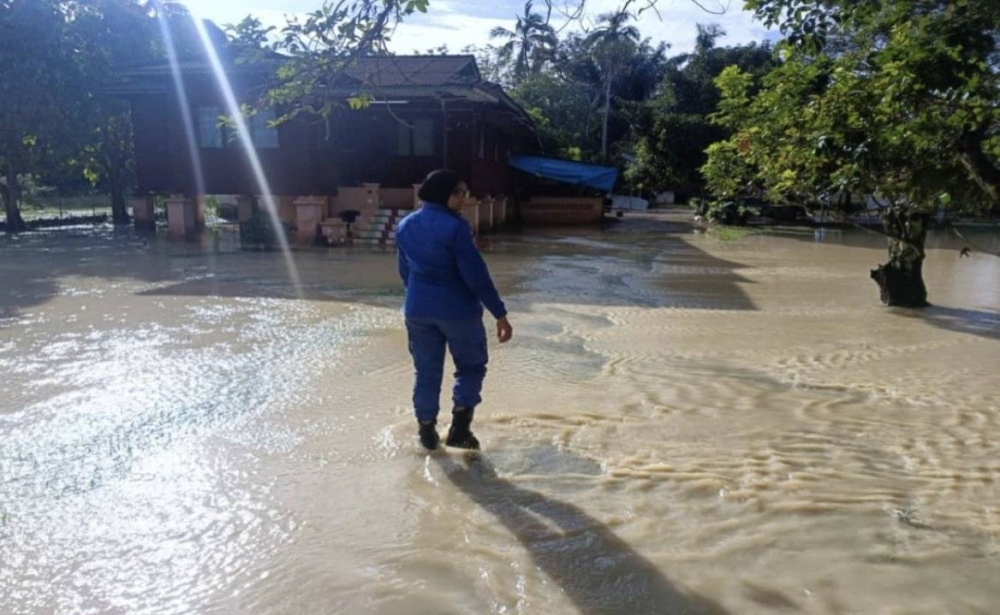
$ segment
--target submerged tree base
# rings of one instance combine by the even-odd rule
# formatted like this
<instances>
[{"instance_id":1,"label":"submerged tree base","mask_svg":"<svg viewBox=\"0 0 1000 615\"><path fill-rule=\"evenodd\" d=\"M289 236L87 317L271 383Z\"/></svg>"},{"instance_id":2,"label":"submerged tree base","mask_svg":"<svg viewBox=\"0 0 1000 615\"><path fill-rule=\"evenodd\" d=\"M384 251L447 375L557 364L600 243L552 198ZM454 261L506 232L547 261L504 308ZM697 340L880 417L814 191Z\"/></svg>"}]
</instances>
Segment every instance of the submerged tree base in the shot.
<instances>
[{"instance_id":1,"label":"submerged tree base","mask_svg":"<svg viewBox=\"0 0 1000 615\"><path fill-rule=\"evenodd\" d=\"M882 302L887 306L913 308L923 308L929 306L927 299L927 291L922 274L922 266L926 257L925 246L930 218L926 213L903 207L893 206L883 212L882 218L888 240L890 261L871 272L871 277L879 285Z\"/></svg>"},{"instance_id":2,"label":"submerged tree base","mask_svg":"<svg viewBox=\"0 0 1000 615\"><path fill-rule=\"evenodd\" d=\"M890 262L871 271L871 278L879 285L881 301L886 305L893 307L920 308L928 307L927 290L922 277L922 263L918 263L914 266L906 267L894 262Z\"/></svg>"}]
</instances>

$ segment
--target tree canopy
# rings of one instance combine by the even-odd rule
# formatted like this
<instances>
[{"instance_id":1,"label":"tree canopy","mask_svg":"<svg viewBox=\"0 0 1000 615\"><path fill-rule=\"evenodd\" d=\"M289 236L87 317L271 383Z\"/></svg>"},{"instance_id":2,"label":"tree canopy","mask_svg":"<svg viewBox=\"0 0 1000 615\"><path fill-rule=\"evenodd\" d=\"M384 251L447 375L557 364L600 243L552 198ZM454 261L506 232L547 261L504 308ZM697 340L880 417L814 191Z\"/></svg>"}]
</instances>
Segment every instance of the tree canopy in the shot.
<instances>
[{"instance_id":1,"label":"tree canopy","mask_svg":"<svg viewBox=\"0 0 1000 615\"><path fill-rule=\"evenodd\" d=\"M533 1L529 0L525 3L523 15L517 17L513 31L500 26L491 30L491 38L502 42L495 52L501 66L512 68L512 81L517 84L531 73L538 73L544 64L553 59L558 40L554 29L549 23L549 18L533 11Z\"/></svg>"},{"instance_id":2,"label":"tree canopy","mask_svg":"<svg viewBox=\"0 0 1000 615\"><path fill-rule=\"evenodd\" d=\"M872 194L925 211L945 202L968 208L994 208L1000 197L1000 115L996 44L1000 14L977 2L882 2L866 2L863 10L851 2L832 3L823 11L792 12L792 20L783 24L791 38L780 47L786 61L758 79L737 67L726 69L717 82L724 98L715 122L733 131L732 139L712 146L706 174L719 195L732 198L741 185L758 181L772 199L817 201L821 196L843 193ZM759 3L766 16L775 14L777 3Z\"/></svg>"}]
</instances>

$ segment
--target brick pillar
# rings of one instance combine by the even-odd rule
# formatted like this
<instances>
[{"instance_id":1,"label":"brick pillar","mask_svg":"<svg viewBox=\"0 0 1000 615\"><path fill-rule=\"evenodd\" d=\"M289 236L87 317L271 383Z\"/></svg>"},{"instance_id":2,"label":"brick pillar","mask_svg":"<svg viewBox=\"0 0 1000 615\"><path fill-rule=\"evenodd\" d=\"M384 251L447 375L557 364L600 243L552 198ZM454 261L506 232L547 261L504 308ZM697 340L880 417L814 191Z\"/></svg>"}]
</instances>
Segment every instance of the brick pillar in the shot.
<instances>
[{"instance_id":1,"label":"brick pillar","mask_svg":"<svg viewBox=\"0 0 1000 615\"><path fill-rule=\"evenodd\" d=\"M256 213L257 207L257 201L255 197L248 195L241 195L237 197L238 219L240 223L244 223L250 221Z\"/></svg>"},{"instance_id":2,"label":"brick pillar","mask_svg":"<svg viewBox=\"0 0 1000 615\"><path fill-rule=\"evenodd\" d=\"M315 242L316 234L320 224L326 218L327 202L325 197L307 196L294 199L295 213L296 234L295 241L301 245L310 245Z\"/></svg>"},{"instance_id":3,"label":"brick pillar","mask_svg":"<svg viewBox=\"0 0 1000 615\"><path fill-rule=\"evenodd\" d=\"M199 222L199 213L198 200L179 195L172 195L167 200L167 214L170 237L176 239L193 239L204 227L204 217L203 212Z\"/></svg>"},{"instance_id":4,"label":"brick pillar","mask_svg":"<svg viewBox=\"0 0 1000 615\"><path fill-rule=\"evenodd\" d=\"M483 232L488 232L492 230L494 225L493 210L493 205L494 201L492 197L488 196L479 202L479 220L480 230Z\"/></svg>"},{"instance_id":5,"label":"brick pillar","mask_svg":"<svg viewBox=\"0 0 1000 615\"><path fill-rule=\"evenodd\" d=\"M195 225L198 230L204 229L206 225L206 210L208 195L198 195L193 199L194 203L194 217Z\"/></svg>"},{"instance_id":6,"label":"brick pillar","mask_svg":"<svg viewBox=\"0 0 1000 615\"><path fill-rule=\"evenodd\" d=\"M418 184L413 184L413 209L416 210L420 208L420 200L418 194L422 184L416 183Z\"/></svg>"},{"instance_id":7,"label":"brick pillar","mask_svg":"<svg viewBox=\"0 0 1000 615\"><path fill-rule=\"evenodd\" d=\"M365 188L367 192L367 203L377 210L381 205L380 183L362 183L363 188Z\"/></svg>"},{"instance_id":8,"label":"brick pillar","mask_svg":"<svg viewBox=\"0 0 1000 615\"><path fill-rule=\"evenodd\" d=\"M155 231L155 207L156 195L136 195L131 199L134 224L137 229L147 231Z\"/></svg>"},{"instance_id":9,"label":"brick pillar","mask_svg":"<svg viewBox=\"0 0 1000 615\"><path fill-rule=\"evenodd\" d=\"M494 224L496 229L502 229L506 227L507 217L506 197L499 197L494 204Z\"/></svg>"}]
</instances>

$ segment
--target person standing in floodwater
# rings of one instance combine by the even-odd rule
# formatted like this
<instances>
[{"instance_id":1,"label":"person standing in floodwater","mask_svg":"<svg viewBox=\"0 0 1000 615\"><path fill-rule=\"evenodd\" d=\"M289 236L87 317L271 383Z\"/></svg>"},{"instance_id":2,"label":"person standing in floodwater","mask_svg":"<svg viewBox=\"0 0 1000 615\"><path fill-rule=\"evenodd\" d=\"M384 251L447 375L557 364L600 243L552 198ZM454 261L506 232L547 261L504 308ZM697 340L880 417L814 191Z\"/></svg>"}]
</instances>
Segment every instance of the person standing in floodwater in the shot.
<instances>
[{"instance_id":1,"label":"person standing in floodwater","mask_svg":"<svg viewBox=\"0 0 1000 615\"><path fill-rule=\"evenodd\" d=\"M487 267L474 242L472 228L460 215L461 206L468 195L468 187L454 171L436 170L428 175L418 192L421 208L401 221L396 232L399 273L405 288L405 315L410 351L415 365L416 377L413 398L420 441L429 451L438 448L440 441L436 428L447 347L457 367L452 421L446 441L447 446L477 450L480 444L470 429L475 409L481 402L481 392L487 369L488 357L486 329L483 323L484 306L495 317L499 343L507 343L513 335L506 308L492 280Z\"/></svg>"}]
</instances>

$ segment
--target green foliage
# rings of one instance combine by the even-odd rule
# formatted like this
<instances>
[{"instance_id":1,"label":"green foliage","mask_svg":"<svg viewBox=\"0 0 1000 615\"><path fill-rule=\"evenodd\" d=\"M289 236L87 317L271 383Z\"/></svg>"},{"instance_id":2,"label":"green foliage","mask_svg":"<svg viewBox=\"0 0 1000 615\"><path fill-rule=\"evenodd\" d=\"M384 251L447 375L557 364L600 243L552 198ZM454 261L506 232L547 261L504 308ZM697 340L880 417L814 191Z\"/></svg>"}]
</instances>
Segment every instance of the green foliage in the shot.
<instances>
[{"instance_id":1,"label":"green foliage","mask_svg":"<svg viewBox=\"0 0 1000 615\"><path fill-rule=\"evenodd\" d=\"M743 201L727 200L708 200L700 198L695 198L688 202L693 207L696 216L708 222L732 227L745 226L751 217L760 215L760 209Z\"/></svg>"},{"instance_id":2,"label":"green foliage","mask_svg":"<svg viewBox=\"0 0 1000 615\"><path fill-rule=\"evenodd\" d=\"M533 11L533 0L527 0L524 6L524 14L516 17L516 23L513 31L499 26L494 28L490 33L491 39L503 42L495 51L498 62L502 67L511 68L511 82L518 84L530 75L539 73L540 69L553 59L558 42L555 30L549 25L547 17Z\"/></svg>"},{"instance_id":3,"label":"green foliage","mask_svg":"<svg viewBox=\"0 0 1000 615\"><path fill-rule=\"evenodd\" d=\"M753 44L734 47L716 47L715 40L725 33L716 26L700 26L695 52L675 57L668 62L659 93L647 104L652 117L635 144L635 163L626 170L626 177L634 187L648 194L672 188L679 189L682 196L703 191L704 181L700 169L708 161L707 150L725 139L729 133L724 127L712 123L708 116L717 111L721 96L713 80L731 67L740 67L755 74L761 74L775 64L771 47Z\"/></svg>"},{"instance_id":4,"label":"green foliage","mask_svg":"<svg viewBox=\"0 0 1000 615\"><path fill-rule=\"evenodd\" d=\"M750 1L746 4L765 19L780 25L790 38L780 49L787 60L762 78L732 68L716 80L724 97L714 121L732 132L730 140L712 147L704 172L714 193L730 199L749 182L758 182L770 199L807 204L837 194L875 194L897 208L928 213L943 205L982 210L995 209L1000 201L1000 161L996 142L1000 129L1000 109L995 103L1000 84L997 40L1000 33L1000 15L994 2L907 2L884 0L861 3L844 0L819 4L793 0Z\"/></svg>"},{"instance_id":5,"label":"green foliage","mask_svg":"<svg viewBox=\"0 0 1000 615\"><path fill-rule=\"evenodd\" d=\"M55 150L60 147L58 127L70 125L65 117L65 105L69 100L69 84L64 71L54 70L67 60L68 48L65 38L65 20L58 3L53 0L8 0L0 4L0 175L4 176L0 189L5 206L8 230L20 230L24 226L17 206L21 196L18 176L34 170L45 161L56 157Z\"/></svg>"},{"instance_id":6,"label":"green foliage","mask_svg":"<svg viewBox=\"0 0 1000 615\"><path fill-rule=\"evenodd\" d=\"M672 187L685 186L695 190L702 180L697 170L706 157L705 150L708 145L723 138L724 132L711 125L703 115L686 114L669 111L655 115L651 128L636 145L635 151L637 162L628 172L628 176L639 190L654 192Z\"/></svg>"},{"instance_id":7,"label":"green foliage","mask_svg":"<svg viewBox=\"0 0 1000 615\"><path fill-rule=\"evenodd\" d=\"M710 230L720 241L736 241L751 236L761 234L761 230L738 226L719 225Z\"/></svg>"},{"instance_id":8,"label":"green foliage","mask_svg":"<svg viewBox=\"0 0 1000 615\"><path fill-rule=\"evenodd\" d=\"M55 189L51 186L46 185L40 181L38 177L30 174L25 174L18 177L18 183L21 191L20 195L24 204L29 205L39 206L53 197L55 193Z\"/></svg>"},{"instance_id":9,"label":"green foliage","mask_svg":"<svg viewBox=\"0 0 1000 615\"><path fill-rule=\"evenodd\" d=\"M623 11L599 15L598 20L598 27L584 38L584 43L594 58L599 69L604 100L601 154L603 160L608 162L609 150L609 127L612 111L612 92L616 81L621 73L625 70L638 48L641 38L638 28L628 23L635 17L630 13Z\"/></svg>"},{"instance_id":10,"label":"green foliage","mask_svg":"<svg viewBox=\"0 0 1000 615\"><path fill-rule=\"evenodd\" d=\"M156 58L158 36L145 4L135 0L10 0L0 3L0 120L3 128L0 138L0 163L7 175L16 179L4 181L8 221L18 218L17 203L20 192L16 176L29 172L60 187L78 186L81 179L112 193L116 221L126 217L124 194L133 177L131 121L126 104L102 94L116 65L146 61Z\"/></svg>"},{"instance_id":11,"label":"green foliage","mask_svg":"<svg viewBox=\"0 0 1000 615\"><path fill-rule=\"evenodd\" d=\"M347 100L350 110L360 110L369 107L374 100L374 97L370 94L365 93L357 96L350 96Z\"/></svg>"},{"instance_id":12,"label":"green foliage","mask_svg":"<svg viewBox=\"0 0 1000 615\"><path fill-rule=\"evenodd\" d=\"M331 91L341 80L345 71L361 56L389 55L387 44L396 26L409 14L428 12L429 0L325 0L321 7L301 17L292 17L280 31L275 42L268 43L272 38L272 29L263 27L258 20L248 19L227 29L241 61L268 60L278 51L288 57L275 65L274 79L255 102L255 108L278 108L284 112L275 121L281 123L302 116L329 122L335 111L345 105L345 99ZM368 105L377 92L378 84L364 83L348 99L346 104L352 108L362 108Z\"/></svg>"},{"instance_id":13,"label":"green foliage","mask_svg":"<svg viewBox=\"0 0 1000 615\"><path fill-rule=\"evenodd\" d=\"M415 12L426 13L428 12L429 0L408 0L404 8L404 12L408 14Z\"/></svg>"},{"instance_id":14,"label":"green foliage","mask_svg":"<svg viewBox=\"0 0 1000 615\"><path fill-rule=\"evenodd\" d=\"M287 237L291 234L291 229L283 220L277 228L270 215L261 207L256 209L250 219L240 223L240 238L242 246L246 249L256 249L271 251L279 249L282 244L280 233Z\"/></svg>"},{"instance_id":15,"label":"green foliage","mask_svg":"<svg viewBox=\"0 0 1000 615\"><path fill-rule=\"evenodd\" d=\"M497 83L506 82L508 69L500 60L497 47L488 43L487 45L471 45L462 49L462 53L475 56L481 74L485 80Z\"/></svg>"},{"instance_id":16,"label":"green foliage","mask_svg":"<svg viewBox=\"0 0 1000 615\"><path fill-rule=\"evenodd\" d=\"M240 65L265 60L269 49L271 45L270 38L277 29L272 26L266 28L258 18L249 15L238 23L227 27L230 40L229 47L234 52L236 64Z\"/></svg>"},{"instance_id":17,"label":"green foliage","mask_svg":"<svg viewBox=\"0 0 1000 615\"><path fill-rule=\"evenodd\" d=\"M534 121L546 151L559 156L570 156L571 150L575 148L578 156L582 155L581 145L587 143L589 138L586 132L587 122L583 120L594 113L592 102L592 89L586 85L555 74L543 73L528 77L511 91L511 96L523 106Z\"/></svg>"},{"instance_id":18,"label":"green foliage","mask_svg":"<svg viewBox=\"0 0 1000 615\"><path fill-rule=\"evenodd\" d=\"M648 122L645 103L656 92L666 61L666 45L651 45L648 40L638 42L628 55L619 58L620 64L610 84L605 80L610 76L602 70L601 59L597 52L598 38L571 34L559 41L554 62L536 68L518 82L509 92L531 115L539 131L545 151L553 155L581 160L596 160L603 157L601 140L604 133L603 119L609 86L611 107L607 129L610 152L629 153L637 131ZM487 55L480 65L497 67L504 65ZM500 75L500 81L513 81L508 67L508 76ZM490 49L480 49L480 55L489 53Z\"/></svg>"}]
</instances>

